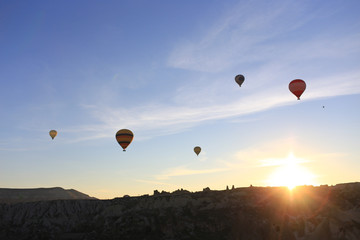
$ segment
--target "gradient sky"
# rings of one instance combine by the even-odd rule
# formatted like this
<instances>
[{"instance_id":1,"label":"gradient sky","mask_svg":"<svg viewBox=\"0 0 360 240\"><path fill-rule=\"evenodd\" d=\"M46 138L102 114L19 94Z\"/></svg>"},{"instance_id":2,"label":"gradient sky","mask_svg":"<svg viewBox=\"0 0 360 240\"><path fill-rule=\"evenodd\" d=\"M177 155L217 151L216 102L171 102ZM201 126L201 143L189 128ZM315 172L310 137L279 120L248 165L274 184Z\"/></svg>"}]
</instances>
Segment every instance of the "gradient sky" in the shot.
<instances>
[{"instance_id":1,"label":"gradient sky","mask_svg":"<svg viewBox=\"0 0 360 240\"><path fill-rule=\"evenodd\" d=\"M360 181L360 14L360 1L313 1L227 1L211 0L189 1L142 0L130 1L0 1L0 188L62 187L67 189L72 188L98 198L120 197L126 194L133 195L152 194L153 190L173 191L182 188L192 191L199 191L206 187L220 190L230 186L263 186L274 185L274 175L282 181L284 173L281 169L291 160L310 175L309 179L299 177L298 184L331 184ZM124 153L115 139L115 133L122 128L131 129L136 137ZM305 79L307 87L299 102L288 90L289 81L298 78ZM236 74L243 74L246 79L241 89L233 80ZM48 133L52 129L58 130L58 136L52 141ZM197 157L192 149L197 145L203 148Z\"/></svg>"}]
</instances>

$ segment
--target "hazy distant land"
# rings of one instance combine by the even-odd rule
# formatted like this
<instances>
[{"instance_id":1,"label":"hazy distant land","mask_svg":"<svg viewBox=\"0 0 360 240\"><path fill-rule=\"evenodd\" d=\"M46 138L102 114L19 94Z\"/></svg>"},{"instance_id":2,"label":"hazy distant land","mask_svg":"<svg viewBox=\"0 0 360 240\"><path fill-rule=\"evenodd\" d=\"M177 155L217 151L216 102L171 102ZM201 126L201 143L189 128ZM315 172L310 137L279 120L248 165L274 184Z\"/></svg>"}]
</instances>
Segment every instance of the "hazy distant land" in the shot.
<instances>
[{"instance_id":1,"label":"hazy distant land","mask_svg":"<svg viewBox=\"0 0 360 240\"><path fill-rule=\"evenodd\" d=\"M347 183L333 186L322 186L318 187L308 186L298 187L291 192L286 187L257 187L237 188L229 190L213 191L207 188L200 192L191 192L184 190L178 190L171 193L154 191L154 195L146 195L135 197L127 196L110 200L91 199L88 195L72 190L66 190L59 188L28 190L22 190L0 189L0 197L2 202L11 200L18 203L0 203L0 239L16 240L29 239L71 239L75 240L96 239L205 239L230 239L273 240L277 239L302 240L351 240L360 239L360 183ZM19 202L21 195L24 202ZM76 199L65 200L67 197Z\"/></svg>"},{"instance_id":2,"label":"hazy distant land","mask_svg":"<svg viewBox=\"0 0 360 240\"><path fill-rule=\"evenodd\" d=\"M4 188L0 188L0 203L7 203L30 202L39 201L54 200L77 199L96 199L77 191L73 189L66 190L62 188L58 187L52 188L40 188L18 189Z\"/></svg>"}]
</instances>

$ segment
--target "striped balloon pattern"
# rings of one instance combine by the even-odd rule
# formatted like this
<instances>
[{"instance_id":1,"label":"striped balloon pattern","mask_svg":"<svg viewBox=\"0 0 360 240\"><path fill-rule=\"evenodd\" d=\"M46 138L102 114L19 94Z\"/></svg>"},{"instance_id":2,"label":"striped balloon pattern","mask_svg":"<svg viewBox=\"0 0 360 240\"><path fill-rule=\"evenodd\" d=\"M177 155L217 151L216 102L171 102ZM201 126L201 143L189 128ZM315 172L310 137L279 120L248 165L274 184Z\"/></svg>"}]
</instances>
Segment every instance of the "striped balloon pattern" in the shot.
<instances>
[{"instance_id":1,"label":"striped balloon pattern","mask_svg":"<svg viewBox=\"0 0 360 240\"><path fill-rule=\"evenodd\" d=\"M119 144L123 149L123 151L127 151L125 150L132 141L134 136L132 131L131 131L127 129L120 129L116 134L116 139Z\"/></svg>"}]
</instances>

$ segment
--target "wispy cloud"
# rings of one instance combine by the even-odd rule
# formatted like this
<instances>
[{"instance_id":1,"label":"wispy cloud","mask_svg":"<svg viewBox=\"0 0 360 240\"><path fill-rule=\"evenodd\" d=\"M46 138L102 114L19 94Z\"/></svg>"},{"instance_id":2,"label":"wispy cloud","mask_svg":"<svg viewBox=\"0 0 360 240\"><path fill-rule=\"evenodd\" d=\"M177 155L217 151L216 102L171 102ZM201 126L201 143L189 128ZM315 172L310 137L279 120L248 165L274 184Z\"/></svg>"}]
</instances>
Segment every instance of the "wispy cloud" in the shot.
<instances>
[{"instance_id":1,"label":"wispy cloud","mask_svg":"<svg viewBox=\"0 0 360 240\"><path fill-rule=\"evenodd\" d=\"M21 137L15 137L17 138L9 139L7 140L9 141L4 141L0 142L0 151L7 152L17 152L36 151L41 150L41 147L36 147L32 146L31 142L25 144L24 146L23 141L27 138ZM34 138L36 140L40 140L35 138Z\"/></svg>"},{"instance_id":2,"label":"wispy cloud","mask_svg":"<svg viewBox=\"0 0 360 240\"><path fill-rule=\"evenodd\" d=\"M99 105L87 106L84 108L99 124L84 125L72 130L82 132L82 137L71 141L82 141L108 137L114 134L114 130L126 127L141 133L138 139L145 139L152 137L171 134L183 131L206 121L226 119L250 114L297 103L294 96L292 96L286 86L276 86L271 89L262 90L244 96L232 101L221 101L217 104L198 104L197 106L183 105L174 105L162 103L130 108L116 108L108 106L97 106ZM358 79L360 71L339 75L328 76L324 78L315 78L308 81L308 85L306 90L302 97L302 101L308 101L326 97L330 97L342 95L356 94L360 94L360 83ZM64 129L64 132L72 132L71 129Z\"/></svg>"},{"instance_id":3,"label":"wispy cloud","mask_svg":"<svg viewBox=\"0 0 360 240\"><path fill-rule=\"evenodd\" d=\"M178 167L166 170L164 173L160 174L155 176L155 179L162 180L168 179L171 177L185 176L190 175L207 174L211 173L222 172L230 170L231 169L226 168L222 168L204 169L190 169L186 167L180 166L182 167Z\"/></svg>"},{"instance_id":4,"label":"wispy cloud","mask_svg":"<svg viewBox=\"0 0 360 240\"><path fill-rule=\"evenodd\" d=\"M207 151L202 150L200 155L197 156L199 157L197 157L200 162L204 162L208 160L208 158L206 152Z\"/></svg>"},{"instance_id":5,"label":"wispy cloud","mask_svg":"<svg viewBox=\"0 0 360 240\"><path fill-rule=\"evenodd\" d=\"M176 187L177 185L172 184L158 181L147 180L141 179L135 179L136 182L144 183L153 185L166 186Z\"/></svg>"},{"instance_id":6,"label":"wispy cloud","mask_svg":"<svg viewBox=\"0 0 360 240\"><path fill-rule=\"evenodd\" d=\"M306 9L302 4L285 2L276 2L260 4L249 1L243 2L235 6L221 17L202 35L196 37L189 41L181 43L177 46L170 55L168 62L169 66L178 68L211 72L215 72L223 70L237 64L247 62L251 62L260 60L272 50L273 45L267 46L263 43L277 37L285 32L291 31L302 26L312 18L312 14L307 14L305 18L302 12Z\"/></svg>"},{"instance_id":7,"label":"wispy cloud","mask_svg":"<svg viewBox=\"0 0 360 240\"><path fill-rule=\"evenodd\" d=\"M298 103L288 90L287 86L276 86L271 89L261 90L238 99L231 102L222 102L216 105L202 105L196 106L157 104L131 108L116 108L101 106L97 106L87 107L93 117L101 123L92 125L82 126L81 129L92 133L92 136L84 138L83 140L99 138L107 136L108 132L112 134L115 129L122 128L123 126L144 132L144 138L146 138L146 131L152 136L164 135L183 131L202 122L230 118L268 110L273 108ZM360 82L357 80L360 75L360 71L341 75L335 75L324 78L316 78L309 80L306 92L303 94L302 101L307 101L327 97L360 93Z\"/></svg>"},{"instance_id":8,"label":"wispy cloud","mask_svg":"<svg viewBox=\"0 0 360 240\"><path fill-rule=\"evenodd\" d=\"M239 4L226 12L206 29L199 32L198 36L188 38L187 42L179 42L169 54L167 65L173 68L202 71L202 74L190 75L189 79L184 80L175 88L164 88L169 97L166 101L154 101L152 94L150 99L139 97L140 104L123 106L107 104L116 100L121 88L117 80L120 75L116 75L99 94L112 100L90 105L82 105L82 111L97 122L63 130L69 132L82 130L82 136L71 141L83 141L107 137L114 134L114 130L126 127L137 131L137 140L181 132L206 121L226 119L250 114L297 103L288 90L288 82L301 76L307 83L307 88L301 100L306 101L327 97L360 93L359 71L357 66L348 68L341 65L343 59L358 59L360 48L359 35L355 33L344 34L333 37L332 32L323 31L303 38L289 37L289 33L293 33L310 23L320 9L310 11L305 3L280 1L258 5L250 0ZM246 81L241 89L235 88L235 84L228 72L236 68L247 69ZM322 66L327 64L328 68L319 71L318 67L319 59ZM335 64L337 68L331 68ZM208 76L212 76L211 82Z\"/></svg>"},{"instance_id":9,"label":"wispy cloud","mask_svg":"<svg viewBox=\"0 0 360 240\"><path fill-rule=\"evenodd\" d=\"M240 151L235 152L228 160L222 162L223 165L227 167L232 169L248 167L251 168L255 168L267 166L281 165L292 151L294 145L296 145L296 138L282 138L280 139L274 139L270 142L266 142L245 148ZM269 153L271 153L271 157L269 157Z\"/></svg>"},{"instance_id":10,"label":"wispy cloud","mask_svg":"<svg viewBox=\"0 0 360 240\"><path fill-rule=\"evenodd\" d=\"M271 158L263 159L259 161L260 163L259 167L268 167L279 166L286 165L289 161L289 157L284 157L286 158ZM298 164L310 162L309 160L299 158L295 157L297 158L292 159L292 162Z\"/></svg>"},{"instance_id":11,"label":"wispy cloud","mask_svg":"<svg viewBox=\"0 0 360 240\"><path fill-rule=\"evenodd\" d=\"M93 138L100 137L106 136L102 134L94 134L96 132L102 132L113 131L124 126L143 132L155 130L158 132L154 135L162 135L182 131L195 125L205 121L221 119L247 114L264 110L277 106L290 104L291 100L285 96L274 96L260 97L257 93L251 97L230 103L218 105L193 107L189 106L174 106L162 104L158 104L135 108L116 108L100 106L94 106L88 109L93 117L98 120L101 124L95 125L82 126L81 129L94 135ZM90 139L93 137L87 137L83 139ZM152 136L155 133L151 132Z\"/></svg>"},{"instance_id":12,"label":"wispy cloud","mask_svg":"<svg viewBox=\"0 0 360 240\"><path fill-rule=\"evenodd\" d=\"M22 152L31 150L35 150L34 149L28 148L0 148L0 151L5 151L18 152Z\"/></svg>"}]
</instances>

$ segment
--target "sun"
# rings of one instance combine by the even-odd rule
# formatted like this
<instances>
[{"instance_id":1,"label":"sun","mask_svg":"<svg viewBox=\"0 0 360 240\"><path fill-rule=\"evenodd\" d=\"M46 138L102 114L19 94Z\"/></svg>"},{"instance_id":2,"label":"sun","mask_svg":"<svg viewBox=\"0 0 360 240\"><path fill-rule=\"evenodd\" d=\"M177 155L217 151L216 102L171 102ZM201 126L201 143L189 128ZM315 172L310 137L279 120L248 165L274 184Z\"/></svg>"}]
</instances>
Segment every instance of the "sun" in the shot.
<instances>
[{"instance_id":1,"label":"sun","mask_svg":"<svg viewBox=\"0 0 360 240\"><path fill-rule=\"evenodd\" d=\"M286 186L291 190L295 187L301 185L315 185L314 175L310 172L304 167L299 165L304 161L295 157L291 152L288 157L279 161L279 167L272 173L267 181L268 185L273 186Z\"/></svg>"}]
</instances>

